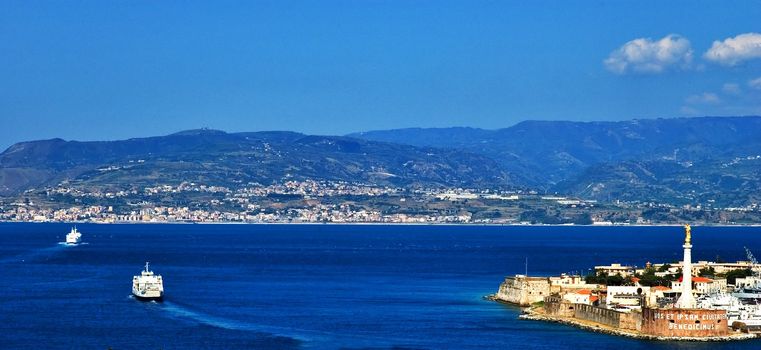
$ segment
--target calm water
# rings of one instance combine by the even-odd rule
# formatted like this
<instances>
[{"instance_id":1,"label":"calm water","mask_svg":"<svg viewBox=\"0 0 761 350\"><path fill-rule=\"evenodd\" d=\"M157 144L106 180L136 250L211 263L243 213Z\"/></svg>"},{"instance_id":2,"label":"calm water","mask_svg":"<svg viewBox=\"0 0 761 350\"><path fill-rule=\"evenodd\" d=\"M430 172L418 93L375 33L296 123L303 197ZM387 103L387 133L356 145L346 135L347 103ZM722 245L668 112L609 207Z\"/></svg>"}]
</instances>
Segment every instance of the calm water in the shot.
<instances>
[{"instance_id":1,"label":"calm water","mask_svg":"<svg viewBox=\"0 0 761 350\"><path fill-rule=\"evenodd\" d=\"M483 295L495 292L503 276L523 272L526 257L530 274L544 275L586 270L594 265L615 262L642 265L647 261L672 261L681 258L682 228L652 227L536 227L382 226L290 225L78 225L86 244L72 247L57 244L71 227L65 224L1 224L0 267L3 276L0 291L0 348L85 348L144 349L205 348L214 349L431 348L472 349L525 347L542 349L601 348L651 349L656 348L724 349L761 347L761 341L718 344L688 344L647 342L587 332L566 326L517 319L520 309L482 300ZM744 259L743 245L761 254L761 228L693 228L695 259ZM131 279L148 259L165 280L166 302L138 302L130 297Z\"/></svg>"}]
</instances>

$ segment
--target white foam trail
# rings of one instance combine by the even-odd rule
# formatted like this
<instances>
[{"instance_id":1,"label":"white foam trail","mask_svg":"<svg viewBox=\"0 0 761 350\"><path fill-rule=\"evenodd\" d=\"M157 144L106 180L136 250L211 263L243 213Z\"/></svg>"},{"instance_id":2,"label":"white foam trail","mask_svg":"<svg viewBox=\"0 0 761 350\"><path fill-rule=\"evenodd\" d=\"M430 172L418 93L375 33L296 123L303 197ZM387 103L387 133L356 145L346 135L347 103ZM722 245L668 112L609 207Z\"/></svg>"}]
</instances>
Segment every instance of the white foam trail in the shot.
<instances>
[{"instance_id":1,"label":"white foam trail","mask_svg":"<svg viewBox=\"0 0 761 350\"><path fill-rule=\"evenodd\" d=\"M167 301L160 303L151 302L151 304L171 313L175 317L179 317L192 320L201 324L224 329L256 332L289 338L303 342L302 347L307 348L324 348L326 344L330 344L327 348L335 348L342 343L352 344L373 347L383 343L390 347L394 341L400 343L412 343L415 339L409 339L367 336L347 335L339 335L328 332L281 327L256 324L209 315L201 312L195 311L183 306Z\"/></svg>"},{"instance_id":2,"label":"white foam trail","mask_svg":"<svg viewBox=\"0 0 761 350\"><path fill-rule=\"evenodd\" d=\"M36 259L48 256L51 256L64 249L65 243L62 246L59 242L57 245L45 248L41 248L24 253L14 256L2 259L0 259L0 264L14 263L21 263L33 261Z\"/></svg>"},{"instance_id":3,"label":"white foam trail","mask_svg":"<svg viewBox=\"0 0 761 350\"><path fill-rule=\"evenodd\" d=\"M167 301L157 304L160 308L169 312L174 316L192 320L199 323L214 327L232 330L249 331L270 334L276 336L281 336L290 338L304 342L308 342L315 339L305 337L303 333L320 333L303 330L298 330L282 327L261 325L209 315L201 312L195 311L183 306Z\"/></svg>"},{"instance_id":4,"label":"white foam trail","mask_svg":"<svg viewBox=\"0 0 761 350\"><path fill-rule=\"evenodd\" d=\"M76 279L63 280L59 281L43 282L39 282L31 284L38 287L44 286L67 285L75 284L80 283L87 282L99 279L101 275L99 274L88 277Z\"/></svg>"}]
</instances>

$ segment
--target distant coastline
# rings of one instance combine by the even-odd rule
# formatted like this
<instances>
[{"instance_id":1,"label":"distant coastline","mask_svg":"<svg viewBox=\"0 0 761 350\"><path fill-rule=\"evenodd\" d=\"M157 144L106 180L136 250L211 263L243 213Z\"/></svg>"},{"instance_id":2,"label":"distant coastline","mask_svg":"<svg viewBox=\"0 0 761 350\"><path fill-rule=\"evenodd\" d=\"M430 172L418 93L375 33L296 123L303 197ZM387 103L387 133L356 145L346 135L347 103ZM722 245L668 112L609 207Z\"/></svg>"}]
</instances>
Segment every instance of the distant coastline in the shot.
<instances>
[{"instance_id":1,"label":"distant coastline","mask_svg":"<svg viewBox=\"0 0 761 350\"><path fill-rule=\"evenodd\" d=\"M349 226L449 226L488 227L584 227L588 228L593 227L601 228L616 227L681 227L684 223L633 224L593 225L565 224L523 224L479 223L395 223L373 222L234 222L230 221L210 222L190 222L180 221L172 222L150 221L123 221L111 222L89 221L18 221L0 220L1 223L38 224L86 224L109 225L223 225L308 225L319 226L326 225ZM761 223L739 224L709 224L700 223L692 225L698 227L761 227Z\"/></svg>"}]
</instances>

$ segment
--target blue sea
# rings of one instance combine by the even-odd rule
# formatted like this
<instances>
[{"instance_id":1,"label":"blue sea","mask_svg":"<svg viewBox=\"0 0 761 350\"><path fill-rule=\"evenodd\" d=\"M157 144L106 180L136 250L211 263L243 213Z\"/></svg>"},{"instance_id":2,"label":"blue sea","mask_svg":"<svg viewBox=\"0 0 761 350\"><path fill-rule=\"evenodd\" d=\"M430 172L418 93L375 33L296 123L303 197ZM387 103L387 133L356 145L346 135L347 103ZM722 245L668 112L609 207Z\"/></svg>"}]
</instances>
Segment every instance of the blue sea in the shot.
<instances>
[{"instance_id":1,"label":"blue sea","mask_svg":"<svg viewBox=\"0 0 761 350\"><path fill-rule=\"evenodd\" d=\"M505 276L524 272L527 261L530 275L552 275L576 271L586 273L592 266L617 262L642 266L647 262L680 261L683 230L679 227L568 227L317 225L116 225L78 224L84 244L69 246L59 244L72 225L0 223L0 272L0 348L5 349L355 349L569 349L578 348L663 349L667 348L706 349L759 348L761 340L732 343L668 343L636 340L594 333L563 325L517 319L521 309L484 300L483 296L495 292ZM694 257L701 260L744 260L744 245L761 255L761 227L693 227ZM132 275L138 274L147 260L155 272L165 277L165 302L141 302L130 297Z\"/></svg>"}]
</instances>

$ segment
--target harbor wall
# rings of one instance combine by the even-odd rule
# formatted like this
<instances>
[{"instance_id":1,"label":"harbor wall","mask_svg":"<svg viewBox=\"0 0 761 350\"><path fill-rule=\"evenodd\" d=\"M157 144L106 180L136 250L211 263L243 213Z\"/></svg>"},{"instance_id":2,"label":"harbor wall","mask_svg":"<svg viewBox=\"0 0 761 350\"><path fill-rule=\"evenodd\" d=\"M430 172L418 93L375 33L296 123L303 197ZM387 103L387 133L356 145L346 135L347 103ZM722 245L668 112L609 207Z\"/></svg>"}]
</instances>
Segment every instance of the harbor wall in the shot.
<instances>
[{"instance_id":1,"label":"harbor wall","mask_svg":"<svg viewBox=\"0 0 761 350\"><path fill-rule=\"evenodd\" d=\"M672 337L708 337L723 336L729 334L729 330L726 311L722 310L688 309L671 309L643 308L642 317L642 332L648 334L659 336Z\"/></svg>"},{"instance_id":2,"label":"harbor wall","mask_svg":"<svg viewBox=\"0 0 761 350\"><path fill-rule=\"evenodd\" d=\"M585 304L576 304L574 318L582 319L602 324L621 329L638 330L640 329L641 319L641 314L634 312L623 312Z\"/></svg>"},{"instance_id":3,"label":"harbor wall","mask_svg":"<svg viewBox=\"0 0 761 350\"><path fill-rule=\"evenodd\" d=\"M642 317L640 313L636 312L622 312L586 304L575 303L571 303L558 297L552 296L544 299L544 309L546 314L554 316L567 317L594 322L614 328L632 330L640 330Z\"/></svg>"},{"instance_id":4,"label":"harbor wall","mask_svg":"<svg viewBox=\"0 0 761 350\"><path fill-rule=\"evenodd\" d=\"M567 301L557 296L552 296L544 298L544 310L548 315L566 317L574 317L575 313L575 308L574 304Z\"/></svg>"}]
</instances>

